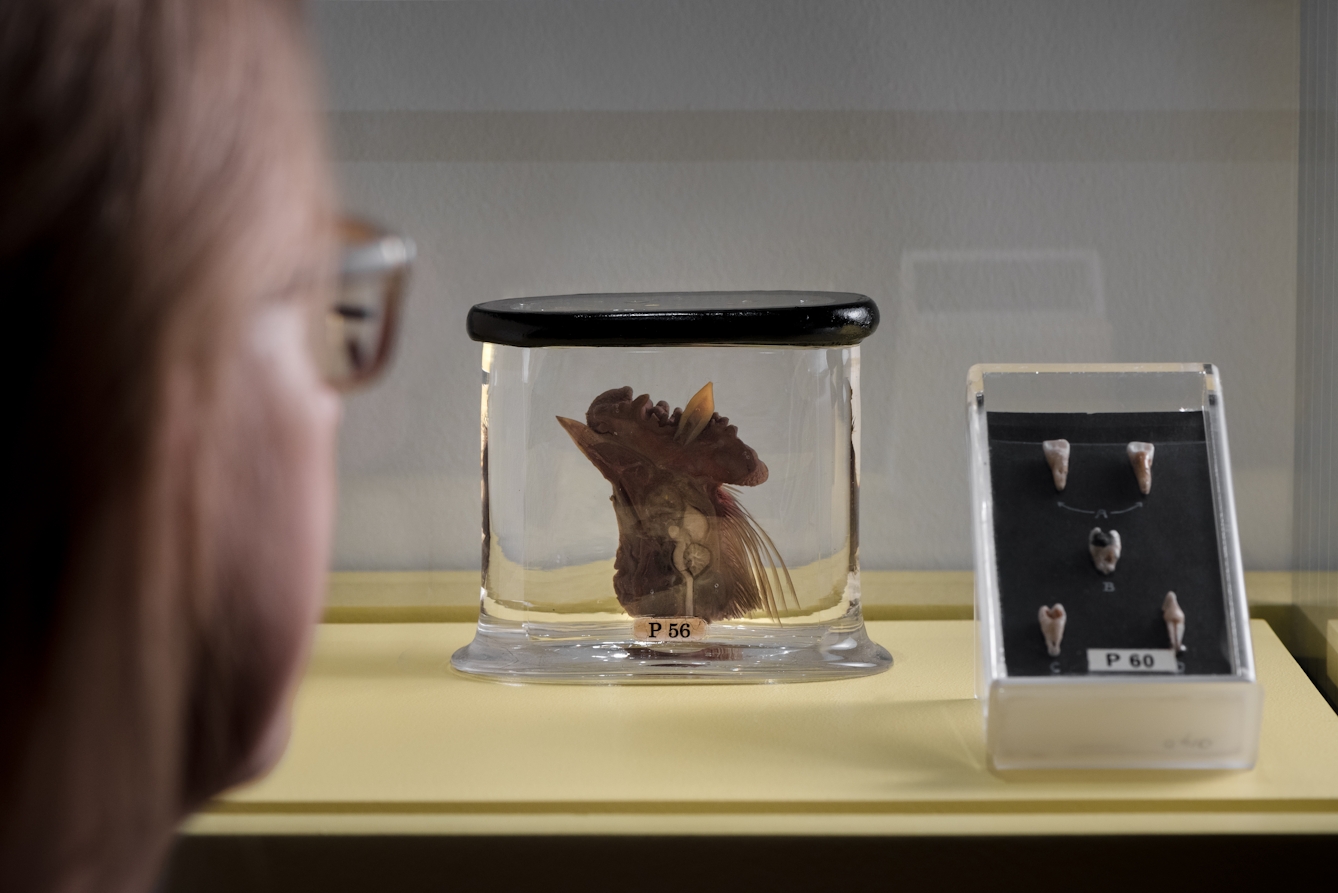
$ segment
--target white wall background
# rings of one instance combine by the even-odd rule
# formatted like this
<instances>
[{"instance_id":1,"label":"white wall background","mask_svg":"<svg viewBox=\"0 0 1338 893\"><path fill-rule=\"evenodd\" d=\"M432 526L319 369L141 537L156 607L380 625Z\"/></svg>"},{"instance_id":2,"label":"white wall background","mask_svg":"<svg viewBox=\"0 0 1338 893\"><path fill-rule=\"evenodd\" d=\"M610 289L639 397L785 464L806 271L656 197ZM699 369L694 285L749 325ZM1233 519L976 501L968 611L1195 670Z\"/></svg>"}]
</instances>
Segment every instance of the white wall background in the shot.
<instances>
[{"instance_id":1,"label":"white wall background","mask_svg":"<svg viewBox=\"0 0 1338 893\"><path fill-rule=\"evenodd\" d=\"M478 566L478 347L463 334L469 305L506 296L584 291L767 288L833 289L866 292L883 308L884 326L865 344L862 561L866 568L970 568L962 392L968 365L983 361L1212 361L1223 367L1246 567L1286 568L1291 558L1296 316L1298 12L1295 2L919 2L732 0L410 2L314 2L317 39L327 64L332 125L347 204L412 234L421 254L397 363L383 385L349 400L342 442L338 569L468 568Z\"/></svg>"}]
</instances>

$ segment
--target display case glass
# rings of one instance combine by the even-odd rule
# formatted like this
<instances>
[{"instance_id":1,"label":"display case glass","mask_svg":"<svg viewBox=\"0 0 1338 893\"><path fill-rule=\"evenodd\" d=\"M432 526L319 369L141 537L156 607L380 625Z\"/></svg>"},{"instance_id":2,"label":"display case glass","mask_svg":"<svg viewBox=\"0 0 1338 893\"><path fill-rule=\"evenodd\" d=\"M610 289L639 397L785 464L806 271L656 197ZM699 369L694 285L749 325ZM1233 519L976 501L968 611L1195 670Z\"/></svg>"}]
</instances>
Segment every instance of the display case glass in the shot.
<instances>
[{"instance_id":1,"label":"display case glass","mask_svg":"<svg viewBox=\"0 0 1338 893\"><path fill-rule=\"evenodd\" d=\"M709 4L677 18L660 5L561 4L315 3L316 36L328 64L331 133L343 201L413 236L421 252L396 364L378 389L345 399L330 619L475 621L478 601L477 348L459 323L473 303L551 292L840 287L869 294L882 312L882 330L861 347L860 559L864 618L968 617L973 559L960 395L963 372L975 362L1084 363L1191 357L1213 360L1230 376L1233 480L1251 613L1268 622L1333 704L1338 696L1338 261L1333 222L1338 219L1338 64L1334 8L1321 3L1152 5L1129 17L1084 4L948 5L939 15L907 2L837 4L817 23L805 4ZM709 378L658 389L620 382L680 408ZM580 420L597 391L552 414ZM680 59L673 71L627 60ZM769 484L743 490L743 505L760 498Z\"/></svg>"},{"instance_id":2,"label":"display case glass","mask_svg":"<svg viewBox=\"0 0 1338 893\"><path fill-rule=\"evenodd\" d=\"M1253 765L1257 752L1261 694L1255 679L1220 375L1211 364L976 366L970 370L967 395L976 573L977 695L985 705L989 757L998 768L1075 767L1245 768Z\"/></svg>"}]
</instances>

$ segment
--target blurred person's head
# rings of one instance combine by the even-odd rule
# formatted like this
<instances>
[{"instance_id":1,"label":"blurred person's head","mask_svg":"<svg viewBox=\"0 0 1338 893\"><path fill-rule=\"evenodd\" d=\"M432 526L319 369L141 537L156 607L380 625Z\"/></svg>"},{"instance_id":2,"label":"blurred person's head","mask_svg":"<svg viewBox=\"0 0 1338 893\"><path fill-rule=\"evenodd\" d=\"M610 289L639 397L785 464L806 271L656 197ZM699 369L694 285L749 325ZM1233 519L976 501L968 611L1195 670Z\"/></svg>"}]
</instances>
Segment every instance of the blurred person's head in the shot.
<instances>
[{"instance_id":1,"label":"blurred person's head","mask_svg":"<svg viewBox=\"0 0 1338 893\"><path fill-rule=\"evenodd\" d=\"M319 611L333 502L333 454L338 405L308 351L312 308L330 286L335 247L329 179L299 5L293 0L10 0L0 5L0 279L5 493L0 518L0 889L146 887L179 819L216 792L272 766L287 740L287 704Z\"/></svg>"}]
</instances>

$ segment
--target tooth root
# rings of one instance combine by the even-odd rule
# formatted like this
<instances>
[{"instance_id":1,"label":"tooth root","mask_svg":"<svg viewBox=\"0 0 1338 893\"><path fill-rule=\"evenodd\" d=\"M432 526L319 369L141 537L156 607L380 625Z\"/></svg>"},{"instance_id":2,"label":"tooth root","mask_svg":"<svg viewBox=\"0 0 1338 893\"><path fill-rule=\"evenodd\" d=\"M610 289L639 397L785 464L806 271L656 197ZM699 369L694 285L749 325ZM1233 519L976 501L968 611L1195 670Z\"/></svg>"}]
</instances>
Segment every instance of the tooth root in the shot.
<instances>
[{"instance_id":1,"label":"tooth root","mask_svg":"<svg viewBox=\"0 0 1338 893\"><path fill-rule=\"evenodd\" d=\"M1122 544L1120 534L1115 530L1103 533L1100 527L1095 527L1089 533L1089 553L1096 569L1105 576L1114 572L1122 551Z\"/></svg>"},{"instance_id":2,"label":"tooth root","mask_svg":"<svg viewBox=\"0 0 1338 893\"><path fill-rule=\"evenodd\" d=\"M681 445L686 446L695 440L710 420L714 412L713 387L712 382L707 382L691 399L684 408L675 433L675 441Z\"/></svg>"},{"instance_id":3,"label":"tooth root","mask_svg":"<svg viewBox=\"0 0 1338 893\"><path fill-rule=\"evenodd\" d=\"M1062 604L1057 603L1053 606L1043 606L1039 609L1038 616L1039 624L1046 642L1048 653L1053 657L1059 656L1066 620L1066 612Z\"/></svg>"},{"instance_id":4,"label":"tooth root","mask_svg":"<svg viewBox=\"0 0 1338 893\"><path fill-rule=\"evenodd\" d=\"M1185 615L1177 600L1176 594L1172 591L1168 591L1163 602L1163 617L1166 624L1172 651L1181 652L1186 650L1183 640L1185 627Z\"/></svg>"},{"instance_id":5,"label":"tooth root","mask_svg":"<svg viewBox=\"0 0 1338 893\"><path fill-rule=\"evenodd\" d=\"M1070 454L1070 445L1068 441L1063 439L1043 441L1042 446L1046 461L1052 473L1055 487L1057 491L1063 491L1066 486Z\"/></svg>"},{"instance_id":6,"label":"tooth root","mask_svg":"<svg viewBox=\"0 0 1338 893\"><path fill-rule=\"evenodd\" d=\"M1134 471L1141 494L1148 495L1152 485L1152 467L1155 449L1152 443L1134 441L1127 444L1127 454Z\"/></svg>"}]
</instances>

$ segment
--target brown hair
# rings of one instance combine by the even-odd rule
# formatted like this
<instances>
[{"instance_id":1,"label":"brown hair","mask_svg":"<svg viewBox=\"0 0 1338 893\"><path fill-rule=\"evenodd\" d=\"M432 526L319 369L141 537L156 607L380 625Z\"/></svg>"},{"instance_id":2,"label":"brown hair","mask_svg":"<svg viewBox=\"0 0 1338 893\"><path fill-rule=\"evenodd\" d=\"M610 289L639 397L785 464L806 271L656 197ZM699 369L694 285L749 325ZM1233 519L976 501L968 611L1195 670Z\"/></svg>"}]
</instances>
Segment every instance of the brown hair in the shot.
<instances>
[{"instance_id":1,"label":"brown hair","mask_svg":"<svg viewBox=\"0 0 1338 893\"><path fill-rule=\"evenodd\" d=\"M208 447L209 414L218 377L249 306L319 257L325 181L297 2L286 0L22 0L0 4L0 291L6 322L0 369L10 421L3 439L6 498L0 508L0 882L0 889L37 889L81 866L90 885L104 888L147 883L142 851L160 852L180 815L241 774L263 718L230 682L229 620L213 571L209 527L220 487L196 460ZM277 241L250 224L302 193L314 198ZM176 399L201 408L199 430L168 431L164 406Z\"/></svg>"}]
</instances>

